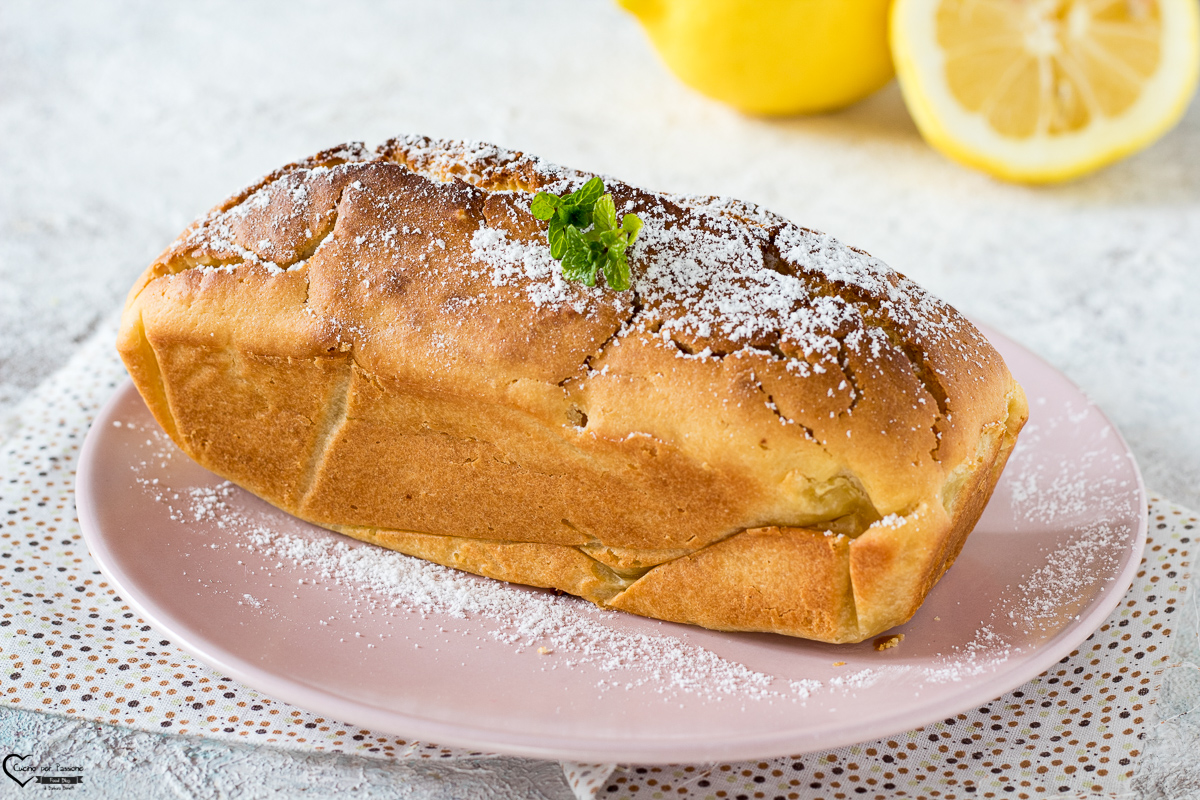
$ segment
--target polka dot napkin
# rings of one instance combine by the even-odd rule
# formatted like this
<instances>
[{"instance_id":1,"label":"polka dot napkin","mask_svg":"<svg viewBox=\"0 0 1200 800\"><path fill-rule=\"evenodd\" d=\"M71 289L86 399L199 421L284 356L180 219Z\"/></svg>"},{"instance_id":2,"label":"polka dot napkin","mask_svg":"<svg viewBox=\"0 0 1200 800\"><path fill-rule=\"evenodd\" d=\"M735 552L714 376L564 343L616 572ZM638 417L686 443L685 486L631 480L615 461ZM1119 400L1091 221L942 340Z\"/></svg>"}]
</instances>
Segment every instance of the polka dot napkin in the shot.
<instances>
[{"instance_id":1,"label":"polka dot napkin","mask_svg":"<svg viewBox=\"0 0 1200 800\"><path fill-rule=\"evenodd\" d=\"M765 761L707 767L631 767L614 770L596 798L719 798L723 800L849 798L1021 798L1118 796L1189 797L1200 794L1147 792L1163 770L1151 751L1162 736L1164 722L1156 718L1154 704L1166 676L1177 670L1184 681L1200 670L1198 662L1183 659L1171 642L1197 641L1195 595L1185 595L1199 524L1195 515L1155 497L1150 504L1151 526L1144 560L1131 589L1104 625L1076 650L1038 678L992 702L900 736L827 751ZM1191 709L1200 704L1200 691L1190 695ZM1200 753L1200 735L1190 745ZM1200 775L1190 788L1200 793Z\"/></svg>"},{"instance_id":2,"label":"polka dot napkin","mask_svg":"<svg viewBox=\"0 0 1200 800\"><path fill-rule=\"evenodd\" d=\"M126 607L89 556L76 520L73 494L75 461L92 417L125 375L112 347L113 330L86 343L67 367L36 390L20 407L21 429L0 447L0 642L0 698L13 706L92 719L151 731L190 734L313 749L404 758L449 757L468 753L379 734L305 712L263 696L209 669L172 645Z\"/></svg>"},{"instance_id":3,"label":"polka dot napkin","mask_svg":"<svg viewBox=\"0 0 1200 800\"><path fill-rule=\"evenodd\" d=\"M1167 735L1200 699L1189 694L1190 670L1200 671L1180 647L1195 639L1196 615L1185 589L1191 568L1195 516L1155 498L1146 558L1131 590L1103 627L1056 667L1017 690L986 705L902 735L827 752L741 764L665 767L563 764L566 780L580 798L744 798L1039 797L1129 793L1143 781L1175 780L1193 759L1182 759L1173 771L1152 770L1154 749L1187 748L1187 736ZM91 419L123 378L108 329L83 346L71 363L21 404L21 429L0 447L0 699L11 706L102 721L144 730L397 759L475 757L483 755L374 733L274 701L215 672L185 654L125 606L88 555L74 516L74 463ZM1154 701L1164 691L1182 711L1171 720L1156 719Z\"/></svg>"}]
</instances>

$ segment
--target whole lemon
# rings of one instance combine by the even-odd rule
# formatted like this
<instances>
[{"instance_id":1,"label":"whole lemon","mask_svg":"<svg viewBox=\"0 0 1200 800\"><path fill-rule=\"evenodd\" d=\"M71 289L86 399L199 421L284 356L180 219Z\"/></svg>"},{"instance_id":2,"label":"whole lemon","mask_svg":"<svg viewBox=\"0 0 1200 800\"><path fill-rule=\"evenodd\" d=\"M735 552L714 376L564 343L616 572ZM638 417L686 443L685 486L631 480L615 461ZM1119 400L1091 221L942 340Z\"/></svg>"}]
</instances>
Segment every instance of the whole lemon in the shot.
<instances>
[{"instance_id":1,"label":"whole lemon","mask_svg":"<svg viewBox=\"0 0 1200 800\"><path fill-rule=\"evenodd\" d=\"M826 111L849 105L881 88L894 74L888 43L888 0L617 0L639 19L664 61L684 83L706 95L750 114L781 115Z\"/></svg>"}]
</instances>

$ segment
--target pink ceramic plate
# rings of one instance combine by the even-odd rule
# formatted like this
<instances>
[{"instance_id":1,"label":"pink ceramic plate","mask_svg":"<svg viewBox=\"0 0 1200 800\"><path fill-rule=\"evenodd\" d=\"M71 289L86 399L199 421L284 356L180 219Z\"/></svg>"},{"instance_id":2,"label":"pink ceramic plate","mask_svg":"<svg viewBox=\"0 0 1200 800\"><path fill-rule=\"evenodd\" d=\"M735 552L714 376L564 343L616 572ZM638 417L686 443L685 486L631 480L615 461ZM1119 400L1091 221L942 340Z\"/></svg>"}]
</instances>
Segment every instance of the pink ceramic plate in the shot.
<instances>
[{"instance_id":1,"label":"pink ceramic plate","mask_svg":"<svg viewBox=\"0 0 1200 800\"><path fill-rule=\"evenodd\" d=\"M906 636L899 646L878 653L870 643L836 646L766 635L728 634L599 611L582 601L457 573L354 542L296 520L203 470L177 451L156 425L131 384L126 384L100 413L86 440L78 470L77 502L82 529L99 566L143 617L203 661L266 694L353 724L438 743L536 757L609 762L689 762L759 758L828 748L890 735L989 701L1039 674L1068 653L1103 622L1132 581L1146 537L1145 496L1135 461L1109 421L1061 374L1005 337L989 334L1030 397L1031 419L986 513L957 561L913 620L893 632Z\"/></svg>"}]
</instances>

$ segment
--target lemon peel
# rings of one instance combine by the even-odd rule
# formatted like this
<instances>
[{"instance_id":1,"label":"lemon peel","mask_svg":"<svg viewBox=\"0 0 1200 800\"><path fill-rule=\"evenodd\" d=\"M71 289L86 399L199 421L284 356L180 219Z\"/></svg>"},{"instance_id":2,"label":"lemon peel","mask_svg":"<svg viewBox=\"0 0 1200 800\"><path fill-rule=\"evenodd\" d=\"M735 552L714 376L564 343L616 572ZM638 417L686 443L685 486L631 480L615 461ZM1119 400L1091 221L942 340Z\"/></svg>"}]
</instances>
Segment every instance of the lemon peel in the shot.
<instances>
[{"instance_id":1,"label":"lemon peel","mask_svg":"<svg viewBox=\"0 0 1200 800\"><path fill-rule=\"evenodd\" d=\"M889 0L617 0L638 18L664 62L682 81L703 94L749 114L786 115L827 111L849 105L883 87L894 75L887 37Z\"/></svg>"}]
</instances>

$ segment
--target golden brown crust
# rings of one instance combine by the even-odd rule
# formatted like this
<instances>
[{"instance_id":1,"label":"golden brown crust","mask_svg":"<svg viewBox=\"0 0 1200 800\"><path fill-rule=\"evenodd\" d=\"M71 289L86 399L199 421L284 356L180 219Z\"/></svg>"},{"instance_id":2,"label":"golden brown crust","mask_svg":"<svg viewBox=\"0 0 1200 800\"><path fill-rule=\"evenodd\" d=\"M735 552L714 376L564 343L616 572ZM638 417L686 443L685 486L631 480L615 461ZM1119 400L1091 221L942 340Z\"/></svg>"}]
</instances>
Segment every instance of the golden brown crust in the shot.
<instances>
[{"instance_id":1,"label":"golden brown crust","mask_svg":"<svg viewBox=\"0 0 1200 800\"><path fill-rule=\"evenodd\" d=\"M959 314L867 255L736 200L658 195L606 179L620 212L635 211L647 223L631 255L635 291L621 293L566 282L546 251L543 225L527 212L532 190L569 191L590 177L499 148L411 137L389 141L371 157L360 145L335 149L277 171L200 219L148 268L129 295L118 346L135 382L164 429L196 461L300 517L362 539L491 577L561 589L614 608L722 629L772 631L828 641L860 641L909 618L954 558L984 507L1025 417L1024 399L995 350Z\"/></svg>"},{"instance_id":2,"label":"golden brown crust","mask_svg":"<svg viewBox=\"0 0 1200 800\"><path fill-rule=\"evenodd\" d=\"M857 635L858 626L849 569L851 539L841 534L817 534L810 530L773 527L748 530L652 570L608 603L612 607L652 617L696 624L715 629L771 631L826 641L841 641Z\"/></svg>"}]
</instances>

